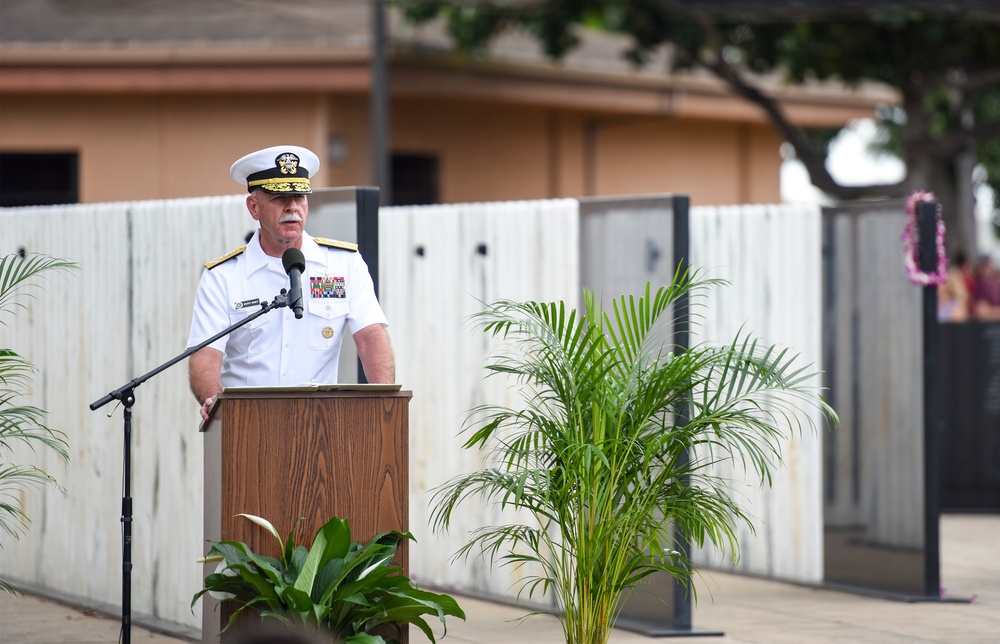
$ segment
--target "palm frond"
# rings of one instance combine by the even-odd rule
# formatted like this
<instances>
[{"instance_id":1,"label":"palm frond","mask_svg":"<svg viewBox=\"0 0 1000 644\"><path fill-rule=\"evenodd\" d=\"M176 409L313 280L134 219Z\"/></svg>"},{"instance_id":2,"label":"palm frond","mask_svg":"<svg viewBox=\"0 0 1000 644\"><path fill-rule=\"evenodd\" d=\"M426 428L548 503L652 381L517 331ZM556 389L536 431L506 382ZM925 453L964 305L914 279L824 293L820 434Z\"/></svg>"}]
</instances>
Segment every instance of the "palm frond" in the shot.
<instances>
[{"instance_id":1,"label":"palm frond","mask_svg":"<svg viewBox=\"0 0 1000 644\"><path fill-rule=\"evenodd\" d=\"M17 308L24 308L24 304L14 299L20 294L32 295L31 289L38 286L30 280L48 271L65 271L74 269L78 266L74 262L39 254L29 254L23 257L17 253L0 257L0 324L7 325L1 314L14 313Z\"/></svg>"},{"instance_id":2,"label":"palm frond","mask_svg":"<svg viewBox=\"0 0 1000 644\"><path fill-rule=\"evenodd\" d=\"M20 493L34 486L51 485L61 490L55 478L40 468L30 465L20 465L8 464L0 467L0 530L15 539L19 539L27 530L31 522L21 503Z\"/></svg>"}]
</instances>

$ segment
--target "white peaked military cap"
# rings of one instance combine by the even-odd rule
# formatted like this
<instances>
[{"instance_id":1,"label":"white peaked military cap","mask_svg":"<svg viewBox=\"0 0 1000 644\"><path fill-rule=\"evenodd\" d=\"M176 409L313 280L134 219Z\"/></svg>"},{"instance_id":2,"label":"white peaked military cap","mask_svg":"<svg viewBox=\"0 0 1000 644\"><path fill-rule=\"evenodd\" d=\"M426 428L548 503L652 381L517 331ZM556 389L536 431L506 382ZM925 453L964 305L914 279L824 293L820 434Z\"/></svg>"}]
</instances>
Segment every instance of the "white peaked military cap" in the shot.
<instances>
[{"instance_id":1,"label":"white peaked military cap","mask_svg":"<svg viewBox=\"0 0 1000 644\"><path fill-rule=\"evenodd\" d=\"M248 193L258 188L270 194L311 194L310 176L315 176L320 166L320 161L316 154L306 148L292 145L283 145L266 148L249 154L236 161L230 169L231 176L238 182L247 186Z\"/></svg>"}]
</instances>

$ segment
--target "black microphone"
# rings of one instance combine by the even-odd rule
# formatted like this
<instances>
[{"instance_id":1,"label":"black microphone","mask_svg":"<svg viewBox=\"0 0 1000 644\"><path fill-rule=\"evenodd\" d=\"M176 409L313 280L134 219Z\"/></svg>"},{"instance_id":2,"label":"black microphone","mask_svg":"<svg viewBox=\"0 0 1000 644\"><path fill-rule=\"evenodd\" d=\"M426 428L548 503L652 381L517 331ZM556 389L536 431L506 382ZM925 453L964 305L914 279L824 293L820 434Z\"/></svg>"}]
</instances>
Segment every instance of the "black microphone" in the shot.
<instances>
[{"instance_id":1,"label":"black microphone","mask_svg":"<svg viewBox=\"0 0 1000 644\"><path fill-rule=\"evenodd\" d=\"M301 250L294 248L289 248L283 253L282 258L283 266L290 278L290 288L288 292L288 298L289 306L293 311L296 319L301 319L303 316L303 309L301 279L301 275L305 268L305 259Z\"/></svg>"}]
</instances>

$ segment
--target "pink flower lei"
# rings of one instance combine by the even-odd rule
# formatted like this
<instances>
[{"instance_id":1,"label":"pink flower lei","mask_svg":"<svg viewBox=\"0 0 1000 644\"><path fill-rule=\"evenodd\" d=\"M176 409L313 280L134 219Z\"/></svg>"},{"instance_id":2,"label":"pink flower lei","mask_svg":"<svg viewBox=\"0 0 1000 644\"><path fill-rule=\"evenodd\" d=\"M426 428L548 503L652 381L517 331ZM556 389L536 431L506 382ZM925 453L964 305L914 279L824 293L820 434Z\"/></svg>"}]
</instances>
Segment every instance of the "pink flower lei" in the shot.
<instances>
[{"instance_id":1,"label":"pink flower lei","mask_svg":"<svg viewBox=\"0 0 1000 644\"><path fill-rule=\"evenodd\" d=\"M913 193L908 198L906 204L906 221L904 231L902 235L904 265L907 277L913 284L923 286L937 286L945 283L947 276L947 262L945 248L945 227L943 222L941 204L937 205L936 220L936 234L937 268L935 273L927 273L920 270L919 249L919 228L917 218L917 206L921 201L932 202L936 200L933 193L921 190Z\"/></svg>"}]
</instances>

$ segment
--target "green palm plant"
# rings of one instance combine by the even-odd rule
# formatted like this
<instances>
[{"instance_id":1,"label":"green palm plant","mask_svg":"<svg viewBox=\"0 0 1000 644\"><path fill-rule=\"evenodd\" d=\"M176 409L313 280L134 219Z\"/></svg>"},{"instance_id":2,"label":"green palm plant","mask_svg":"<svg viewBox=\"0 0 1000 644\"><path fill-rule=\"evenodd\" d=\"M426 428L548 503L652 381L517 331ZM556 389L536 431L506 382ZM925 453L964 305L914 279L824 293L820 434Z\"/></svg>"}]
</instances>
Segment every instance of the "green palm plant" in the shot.
<instances>
[{"instance_id":1,"label":"green palm plant","mask_svg":"<svg viewBox=\"0 0 1000 644\"><path fill-rule=\"evenodd\" d=\"M625 596L647 575L664 570L689 585L691 565L673 539L680 533L699 546L708 541L737 553L736 528L741 522L753 527L749 517L727 492L725 482L710 475L710 466L722 459L734 459L769 484L783 434L803 429L798 407L814 404L835 421L835 413L807 386L811 375L796 367L789 352L762 346L743 333L725 346L700 345L682 351L665 341L680 316L694 324L698 318L690 313L708 289L723 284L718 280L700 280L696 274L677 272L671 284L637 299L622 297L615 301L612 314L605 314L591 292L584 291L584 312L579 315L562 303L498 301L473 318L483 330L503 340L486 367L493 374L508 374L520 385L524 407L482 406L472 410L464 432L472 432L464 448L484 450L489 468L452 479L434 492L432 518L435 529L447 529L458 506L471 496L529 513L537 523L516 522L476 529L456 557L477 553L500 565L533 565L519 589L519 593L553 592L567 644L604 644Z\"/></svg>"},{"instance_id":2,"label":"green palm plant","mask_svg":"<svg viewBox=\"0 0 1000 644\"><path fill-rule=\"evenodd\" d=\"M0 530L16 540L27 530L30 520L18 500L21 491L32 486L50 484L58 486L54 478L39 467L29 464L13 463L12 458L15 444L28 445L31 449L42 448L52 450L64 460L68 459L68 444L64 433L44 425L45 411L35 406L21 404L19 400L30 383L36 368L12 349L0 346ZM7 316L27 307L20 295L32 296L30 288L38 286L31 281L47 271L75 269L75 263L42 255L26 255L12 254L0 257L0 326L7 327ZM17 588L0 578L0 591L18 593Z\"/></svg>"}]
</instances>

